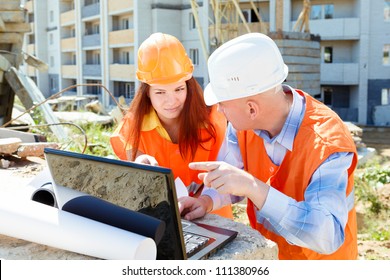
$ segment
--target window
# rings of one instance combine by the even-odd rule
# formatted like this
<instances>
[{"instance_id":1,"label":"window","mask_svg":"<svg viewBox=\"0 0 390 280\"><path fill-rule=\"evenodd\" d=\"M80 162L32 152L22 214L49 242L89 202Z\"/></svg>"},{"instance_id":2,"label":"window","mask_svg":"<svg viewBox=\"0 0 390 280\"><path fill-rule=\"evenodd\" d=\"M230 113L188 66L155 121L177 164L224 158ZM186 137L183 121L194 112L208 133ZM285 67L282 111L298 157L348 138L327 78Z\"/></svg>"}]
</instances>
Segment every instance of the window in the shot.
<instances>
[{"instance_id":1,"label":"window","mask_svg":"<svg viewBox=\"0 0 390 280\"><path fill-rule=\"evenodd\" d=\"M389 105L390 103L390 88L386 88L388 89L382 89L381 96L381 105Z\"/></svg>"},{"instance_id":2,"label":"window","mask_svg":"<svg viewBox=\"0 0 390 280\"><path fill-rule=\"evenodd\" d=\"M383 51L383 65L390 65L390 60L389 56L390 50L390 44L386 44L385 46L384 44Z\"/></svg>"},{"instance_id":3,"label":"window","mask_svg":"<svg viewBox=\"0 0 390 280\"><path fill-rule=\"evenodd\" d=\"M51 91L56 91L57 89L57 79L53 77L50 77L50 87Z\"/></svg>"},{"instance_id":4,"label":"window","mask_svg":"<svg viewBox=\"0 0 390 280\"><path fill-rule=\"evenodd\" d=\"M332 57L333 51L333 47L329 46L325 46L327 47L324 47L324 51L323 62L326 63L332 63Z\"/></svg>"},{"instance_id":5,"label":"window","mask_svg":"<svg viewBox=\"0 0 390 280\"><path fill-rule=\"evenodd\" d=\"M49 34L49 41L50 45L52 45L54 40L53 38L53 34L51 34L53 33Z\"/></svg>"},{"instance_id":6,"label":"window","mask_svg":"<svg viewBox=\"0 0 390 280\"><path fill-rule=\"evenodd\" d=\"M28 44L34 44L35 42L35 35L33 34L29 34L28 37Z\"/></svg>"},{"instance_id":7,"label":"window","mask_svg":"<svg viewBox=\"0 0 390 280\"><path fill-rule=\"evenodd\" d=\"M100 53L98 52L94 52L93 55L93 61L92 61L94 65L100 65Z\"/></svg>"},{"instance_id":8,"label":"window","mask_svg":"<svg viewBox=\"0 0 390 280\"><path fill-rule=\"evenodd\" d=\"M334 5L330 4L326 5L324 5L324 18L327 19L332 19L334 16Z\"/></svg>"},{"instance_id":9,"label":"window","mask_svg":"<svg viewBox=\"0 0 390 280\"><path fill-rule=\"evenodd\" d=\"M50 67L54 67L55 63L54 61L54 57L52 56L50 56Z\"/></svg>"},{"instance_id":10,"label":"window","mask_svg":"<svg viewBox=\"0 0 390 280\"><path fill-rule=\"evenodd\" d=\"M121 53L122 57L121 62L123 64L130 64L130 52L123 52Z\"/></svg>"},{"instance_id":11,"label":"window","mask_svg":"<svg viewBox=\"0 0 390 280\"><path fill-rule=\"evenodd\" d=\"M331 88L323 88L323 103L326 105L331 106L332 104L332 99L333 89Z\"/></svg>"},{"instance_id":12,"label":"window","mask_svg":"<svg viewBox=\"0 0 390 280\"><path fill-rule=\"evenodd\" d=\"M199 65L199 53L198 49L190 49L190 57L192 61L193 64L195 65Z\"/></svg>"},{"instance_id":13,"label":"window","mask_svg":"<svg viewBox=\"0 0 390 280\"><path fill-rule=\"evenodd\" d=\"M99 0L85 0L85 6L86 6L99 3L101 1Z\"/></svg>"},{"instance_id":14,"label":"window","mask_svg":"<svg viewBox=\"0 0 390 280\"><path fill-rule=\"evenodd\" d=\"M196 29L196 25L195 18L193 14L194 13L189 13L189 29L191 30Z\"/></svg>"},{"instance_id":15,"label":"window","mask_svg":"<svg viewBox=\"0 0 390 280\"><path fill-rule=\"evenodd\" d=\"M133 82L128 82L130 83L125 83L124 97L127 99L133 100L132 99L134 98L135 92L135 83Z\"/></svg>"},{"instance_id":16,"label":"window","mask_svg":"<svg viewBox=\"0 0 390 280\"><path fill-rule=\"evenodd\" d=\"M33 13L29 13L28 16L28 21L29 23L33 23L34 21L34 14Z\"/></svg>"},{"instance_id":17,"label":"window","mask_svg":"<svg viewBox=\"0 0 390 280\"><path fill-rule=\"evenodd\" d=\"M100 93L100 88L99 84L101 84L101 81L97 80L86 80L87 85L88 84L92 84L89 86L87 86L87 92L88 94L99 95ZM96 85L91 85L94 84Z\"/></svg>"},{"instance_id":18,"label":"window","mask_svg":"<svg viewBox=\"0 0 390 280\"><path fill-rule=\"evenodd\" d=\"M385 0L384 5L384 21L386 22L390 22L390 0Z\"/></svg>"},{"instance_id":19,"label":"window","mask_svg":"<svg viewBox=\"0 0 390 280\"><path fill-rule=\"evenodd\" d=\"M98 31L100 31L100 27L98 23L94 23L92 26L92 34L97 34L101 33Z\"/></svg>"},{"instance_id":20,"label":"window","mask_svg":"<svg viewBox=\"0 0 390 280\"><path fill-rule=\"evenodd\" d=\"M124 18L123 20L122 18L121 24L121 28L122 30L127 29L129 29L129 20L128 18Z\"/></svg>"},{"instance_id":21,"label":"window","mask_svg":"<svg viewBox=\"0 0 390 280\"><path fill-rule=\"evenodd\" d=\"M311 8L311 12L310 19L314 20L319 19L323 18L322 17L322 6L320 5L312 5Z\"/></svg>"},{"instance_id":22,"label":"window","mask_svg":"<svg viewBox=\"0 0 390 280\"><path fill-rule=\"evenodd\" d=\"M77 59L76 54L72 54L71 61L71 65L76 65L77 63Z\"/></svg>"},{"instance_id":23,"label":"window","mask_svg":"<svg viewBox=\"0 0 390 280\"><path fill-rule=\"evenodd\" d=\"M311 13L310 18L311 20L330 19L334 18L334 5L332 4L325 4L321 5L312 5L311 8Z\"/></svg>"},{"instance_id":24,"label":"window","mask_svg":"<svg viewBox=\"0 0 390 280\"><path fill-rule=\"evenodd\" d=\"M49 14L50 14L50 22L53 22L54 20L54 12L51 10Z\"/></svg>"},{"instance_id":25,"label":"window","mask_svg":"<svg viewBox=\"0 0 390 280\"><path fill-rule=\"evenodd\" d=\"M259 22L259 19L257 15L256 14L255 10L251 9L245 9L247 10L242 10L242 12L244 16L244 17L248 23ZM258 8L258 12L260 16L260 11Z\"/></svg>"}]
</instances>

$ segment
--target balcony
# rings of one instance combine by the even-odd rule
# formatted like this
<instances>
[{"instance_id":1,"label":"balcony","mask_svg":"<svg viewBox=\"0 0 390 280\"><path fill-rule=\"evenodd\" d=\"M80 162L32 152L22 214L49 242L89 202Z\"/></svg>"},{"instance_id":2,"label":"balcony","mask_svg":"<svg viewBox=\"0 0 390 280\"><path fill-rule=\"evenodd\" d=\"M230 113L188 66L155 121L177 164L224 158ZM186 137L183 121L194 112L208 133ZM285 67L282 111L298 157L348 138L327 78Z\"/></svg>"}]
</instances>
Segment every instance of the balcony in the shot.
<instances>
[{"instance_id":1,"label":"balcony","mask_svg":"<svg viewBox=\"0 0 390 280\"><path fill-rule=\"evenodd\" d=\"M62 73L62 78L77 79L77 73L78 75L77 66L75 65L62 65L61 69Z\"/></svg>"},{"instance_id":2,"label":"balcony","mask_svg":"<svg viewBox=\"0 0 390 280\"><path fill-rule=\"evenodd\" d=\"M90 17L97 16L100 14L100 3L97 3L82 7L82 18L86 18Z\"/></svg>"},{"instance_id":3,"label":"balcony","mask_svg":"<svg viewBox=\"0 0 390 280\"><path fill-rule=\"evenodd\" d=\"M85 64L87 65L83 65L83 76L94 77L101 77L101 65L99 64Z\"/></svg>"},{"instance_id":4,"label":"balcony","mask_svg":"<svg viewBox=\"0 0 390 280\"><path fill-rule=\"evenodd\" d=\"M100 49L101 43L100 34L94 34L92 35L87 35L83 36L82 41L83 47L99 47Z\"/></svg>"},{"instance_id":5,"label":"balcony","mask_svg":"<svg viewBox=\"0 0 390 280\"><path fill-rule=\"evenodd\" d=\"M75 10L72 10L65 12L61 14L61 26L63 26L70 25L75 23Z\"/></svg>"},{"instance_id":6,"label":"balcony","mask_svg":"<svg viewBox=\"0 0 390 280\"><path fill-rule=\"evenodd\" d=\"M134 5L132 0L125 1L121 0L112 0L108 2L108 11L110 15L113 14L117 14L125 10L133 9Z\"/></svg>"},{"instance_id":7,"label":"balcony","mask_svg":"<svg viewBox=\"0 0 390 280\"><path fill-rule=\"evenodd\" d=\"M110 67L110 80L123 81L134 81L135 79L135 67L134 65L126 64L111 64Z\"/></svg>"},{"instance_id":8,"label":"balcony","mask_svg":"<svg viewBox=\"0 0 390 280\"><path fill-rule=\"evenodd\" d=\"M74 37L70 38L66 38L61 40L61 47L62 51L75 51L76 49L76 38Z\"/></svg>"},{"instance_id":9,"label":"balcony","mask_svg":"<svg viewBox=\"0 0 390 280\"><path fill-rule=\"evenodd\" d=\"M125 30L121 30L113 31L109 32L109 45L112 46L122 46L132 44L134 43L134 30L132 29L127 29Z\"/></svg>"},{"instance_id":10,"label":"balcony","mask_svg":"<svg viewBox=\"0 0 390 280\"><path fill-rule=\"evenodd\" d=\"M321 63L321 84L332 85L359 85L359 67L358 63Z\"/></svg>"},{"instance_id":11,"label":"balcony","mask_svg":"<svg viewBox=\"0 0 390 280\"><path fill-rule=\"evenodd\" d=\"M335 19L310 20L310 32L313 34L317 34L321 36L321 40L345 40L360 39L360 18L337 18ZM290 24L294 27L295 21Z\"/></svg>"}]
</instances>

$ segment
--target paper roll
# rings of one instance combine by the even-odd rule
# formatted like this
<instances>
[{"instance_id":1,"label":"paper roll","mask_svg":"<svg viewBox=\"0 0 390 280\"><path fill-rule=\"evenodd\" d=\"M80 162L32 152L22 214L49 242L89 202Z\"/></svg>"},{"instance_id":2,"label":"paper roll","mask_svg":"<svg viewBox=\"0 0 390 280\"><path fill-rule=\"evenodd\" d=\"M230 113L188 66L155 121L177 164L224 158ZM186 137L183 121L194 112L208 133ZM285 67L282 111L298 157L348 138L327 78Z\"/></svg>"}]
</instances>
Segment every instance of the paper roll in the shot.
<instances>
[{"instance_id":1,"label":"paper roll","mask_svg":"<svg viewBox=\"0 0 390 280\"><path fill-rule=\"evenodd\" d=\"M148 237L152 238L158 246L164 234L166 226L164 221L158 219L141 213L124 208L93 196L80 195L82 196L72 198L62 206L62 210L66 211L97 221L113 226ZM67 189L70 193L72 191Z\"/></svg>"},{"instance_id":2,"label":"paper roll","mask_svg":"<svg viewBox=\"0 0 390 280\"><path fill-rule=\"evenodd\" d=\"M9 236L53 247L103 259L142 260L149 260L156 259L157 253L156 245L152 238L145 237L140 235L67 212L44 204L29 200L25 201L21 200L17 200L11 197L3 196L0 199L0 233Z\"/></svg>"},{"instance_id":3,"label":"paper roll","mask_svg":"<svg viewBox=\"0 0 390 280\"><path fill-rule=\"evenodd\" d=\"M165 222L154 217L125 208L82 192L55 184L48 168L39 173L30 183L29 186L35 189L32 195L32 200L52 206L74 214L113 226L148 237L152 238L158 246L164 234L166 227Z\"/></svg>"},{"instance_id":4,"label":"paper roll","mask_svg":"<svg viewBox=\"0 0 390 280\"><path fill-rule=\"evenodd\" d=\"M32 189L31 200L55 207L59 207L58 206L55 194L52 183L52 177L48 168L45 168L28 183L27 187Z\"/></svg>"},{"instance_id":5,"label":"paper roll","mask_svg":"<svg viewBox=\"0 0 390 280\"><path fill-rule=\"evenodd\" d=\"M53 188L52 183L47 183L37 189L32 193L31 200L45 204L57 208L57 203Z\"/></svg>"}]
</instances>

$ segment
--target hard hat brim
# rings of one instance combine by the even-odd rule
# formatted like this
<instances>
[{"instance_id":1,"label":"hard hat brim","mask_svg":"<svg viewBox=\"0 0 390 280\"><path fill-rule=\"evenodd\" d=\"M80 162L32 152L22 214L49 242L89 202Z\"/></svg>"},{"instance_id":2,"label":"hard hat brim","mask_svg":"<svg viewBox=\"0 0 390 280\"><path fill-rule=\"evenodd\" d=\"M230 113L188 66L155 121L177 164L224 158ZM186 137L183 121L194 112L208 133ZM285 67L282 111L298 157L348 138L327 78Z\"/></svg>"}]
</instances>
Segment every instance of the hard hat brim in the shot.
<instances>
[{"instance_id":1,"label":"hard hat brim","mask_svg":"<svg viewBox=\"0 0 390 280\"><path fill-rule=\"evenodd\" d=\"M217 98L213 91L210 82L206 87L204 91L204 100L206 104L206 105L211 106L216 104L220 102Z\"/></svg>"}]
</instances>

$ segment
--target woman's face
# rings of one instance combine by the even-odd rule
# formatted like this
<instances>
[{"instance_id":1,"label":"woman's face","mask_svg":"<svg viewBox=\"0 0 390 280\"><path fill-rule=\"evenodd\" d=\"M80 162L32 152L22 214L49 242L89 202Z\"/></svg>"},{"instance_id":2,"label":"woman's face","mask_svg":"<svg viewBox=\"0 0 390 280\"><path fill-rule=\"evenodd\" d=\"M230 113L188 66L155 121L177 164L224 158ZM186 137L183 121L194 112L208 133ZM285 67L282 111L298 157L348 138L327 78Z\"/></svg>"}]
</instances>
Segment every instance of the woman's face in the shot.
<instances>
[{"instance_id":1,"label":"woman's face","mask_svg":"<svg viewBox=\"0 0 390 280\"><path fill-rule=\"evenodd\" d=\"M187 90L186 81L167 85L158 85L150 86L149 91L149 95L152 105L157 113L159 117L163 122L167 122L171 121L179 116L184 106L187 94Z\"/></svg>"}]
</instances>

